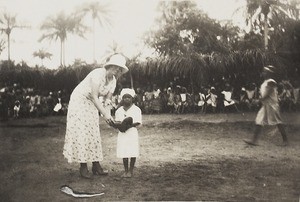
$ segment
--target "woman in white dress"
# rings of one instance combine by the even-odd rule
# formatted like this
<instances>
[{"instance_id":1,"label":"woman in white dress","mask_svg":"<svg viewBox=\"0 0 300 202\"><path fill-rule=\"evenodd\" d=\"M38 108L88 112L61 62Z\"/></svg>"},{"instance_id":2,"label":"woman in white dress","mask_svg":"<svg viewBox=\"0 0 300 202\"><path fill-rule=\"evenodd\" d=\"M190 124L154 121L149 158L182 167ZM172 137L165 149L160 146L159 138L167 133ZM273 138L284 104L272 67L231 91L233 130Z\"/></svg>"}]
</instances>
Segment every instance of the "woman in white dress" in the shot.
<instances>
[{"instance_id":1,"label":"woman in white dress","mask_svg":"<svg viewBox=\"0 0 300 202\"><path fill-rule=\"evenodd\" d=\"M128 71L125 57L119 54L116 54L110 57L109 61L105 63L104 68L97 68L90 72L77 86L72 92L68 108L65 140L63 154L69 163L75 162L80 164L80 175L84 178L90 178L93 176L88 172L87 163L92 161L92 171L94 175L104 175L108 172L103 170L99 162L103 160L100 130L99 123L99 113L101 113L106 122L111 125L113 121L110 111L105 108L105 104L109 104L111 102L111 98L116 86L116 81L120 76Z\"/></svg>"},{"instance_id":2,"label":"woman in white dress","mask_svg":"<svg viewBox=\"0 0 300 202\"><path fill-rule=\"evenodd\" d=\"M288 141L280 113L280 109L279 105L277 87L277 82L273 79L275 75L276 71L276 67L270 65L265 67L264 68L262 74L264 78L265 79L260 88L260 93L261 95L260 100L262 104L262 106L258 113L255 121L256 123L256 127L253 138L250 140L244 140L247 144L252 145L257 145L258 140L259 136L260 135L262 130L262 126L267 125L276 125L278 128L282 136L283 140L283 146L287 146L288 145Z\"/></svg>"},{"instance_id":3,"label":"woman in white dress","mask_svg":"<svg viewBox=\"0 0 300 202\"><path fill-rule=\"evenodd\" d=\"M136 158L139 157L139 142L138 131L136 127L142 124L142 116L141 109L133 103L133 99L135 96L135 92L133 89L125 88L121 91L120 95L122 98L122 107L118 108L115 115L115 119L116 123L121 122L126 118L131 117L132 119L132 123L126 125L123 129L119 128L120 132L118 133L117 144L117 157L123 159L123 163L125 172L121 177L132 177L133 173L134 166L136 161ZM128 167L129 161L130 157L130 167Z\"/></svg>"}]
</instances>

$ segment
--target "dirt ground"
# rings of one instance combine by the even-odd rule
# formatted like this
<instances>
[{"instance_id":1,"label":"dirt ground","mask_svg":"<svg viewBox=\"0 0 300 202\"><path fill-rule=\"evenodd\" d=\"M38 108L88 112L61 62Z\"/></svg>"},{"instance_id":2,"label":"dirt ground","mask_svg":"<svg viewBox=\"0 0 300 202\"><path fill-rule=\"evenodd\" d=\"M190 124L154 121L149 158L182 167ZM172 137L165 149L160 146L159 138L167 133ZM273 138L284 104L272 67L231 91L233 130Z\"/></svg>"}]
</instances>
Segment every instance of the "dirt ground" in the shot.
<instances>
[{"instance_id":1,"label":"dirt ground","mask_svg":"<svg viewBox=\"0 0 300 202\"><path fill-rule=\"evenodd\" d=\"M173 115L168 114L154 115L143 115L143 126L139 128L141 151L141 155L137 162L134 177L129 179L120 178L123 168L121 159L116 158L116 130L109 127L101 119L100 123L104 156L103 167L109 170L109 175L88 180L80 178L78 170L79 164L68 164L62 155L66 116L58 116L35 119L28 119L12 120L0 123L0 155L1 159L0 170L0 200L5 202L14 201L74 201L78 199L60 192L61 185L68 185L76 191L98 193L104 192L104 195L82 200L80 201L273 201L288 201L299 202L300 192L300 113L284 113L283 117L287 122L287 130L291 144L288 148L280 146L281 138L275 127L266 127L260 141L260 146L251 147L244 144L243 139L252 137L254 126L255 113L245 114L195 114Z\"/></svg>"}]
</instances>

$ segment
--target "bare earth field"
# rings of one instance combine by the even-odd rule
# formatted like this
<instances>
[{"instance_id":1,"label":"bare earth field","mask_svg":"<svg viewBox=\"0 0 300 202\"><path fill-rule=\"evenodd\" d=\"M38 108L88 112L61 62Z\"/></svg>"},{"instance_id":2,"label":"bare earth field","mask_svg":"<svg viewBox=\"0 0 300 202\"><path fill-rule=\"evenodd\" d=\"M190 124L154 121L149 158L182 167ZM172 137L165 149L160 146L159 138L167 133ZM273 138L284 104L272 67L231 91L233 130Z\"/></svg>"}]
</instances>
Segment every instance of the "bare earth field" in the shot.
<instances>
[{"instance_id":1,"label":"bare earth field","mask_svg":"<svg viewBox=\"0 0 300 202\"><path fill-rule=\"evenodd\" d=\"M79 164L68 164L62 153L64 138L66 116L58 116L35 119L23 119L0 122L0 155L1 159L0 168L0 201L30 201L76 201L77 199L65 194L60 191L61 185L68 185L76 191L98 193L104 191L104 195L80 201L242 201L284 201L299 202L300 192L300 113L284 113L283 117L287 124L287 131L291 143L289 147L280 147L281 137L275 127L266 127L260 141L260 146L251 147L244 144L243 139L251 137L254 127L255 112L246 114L191 114L175 115L167 114L143 116L143 126L139 128L141 151L141 156L137 160L134 178L128 179L119 178L123 171L122 159L116 159L116 130L109 127L101 119L100 123L104 156L103 167L109 170L109 175L88 180L79 177Z\"/></svg>"}]
</instances>

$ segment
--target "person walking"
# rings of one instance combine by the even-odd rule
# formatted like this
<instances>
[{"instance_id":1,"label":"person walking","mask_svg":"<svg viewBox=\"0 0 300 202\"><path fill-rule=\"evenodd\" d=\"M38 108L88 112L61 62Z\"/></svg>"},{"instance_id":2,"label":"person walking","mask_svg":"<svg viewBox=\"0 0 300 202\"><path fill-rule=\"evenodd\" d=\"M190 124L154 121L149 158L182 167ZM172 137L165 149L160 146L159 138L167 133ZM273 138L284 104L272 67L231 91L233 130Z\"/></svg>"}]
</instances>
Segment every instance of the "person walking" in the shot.
<instances>
[{"instance_id":1,"label":"person walking","mask_svg":"<svg viewBox=\"0 0 300 202\"><path fill-rule=\"evenodd\" d=\"M264 81L260 88L260 101L262 104L261 108L258 113L255 121L256 125L255 129L254 134L251 140L244 140L244 142L250 145L257 145L260 134L264 125L276 125L280 131L283 141L283 146L288 146L288 140L281 116L280 111L277 88L277 83L274 79L276 76L277 68L271 65L268 65L263 68L262 76L264 77Z\"/></svg>"},{"instance_id":2,"label":"person walking","mask_svg":"<svg viewBox=\"0 0 300 202\"><path fill-rule=\"evenodd\" d=\"M94 175L106 175L108 172L101 167L100 163L103 159L99 121L99 114L100 112L104 119L110 126L114 122L109 110L106 110L104 103L108 104L111 100L112 95L116 87L116 81L120 76L128 71L126 64L126 60L124 56L120 54L115 54L110 57L109 60L105 63L103 68L97 68L91 71L76 87L71 94L67 114L66 131L63 152L64 157L68 160L69 163L75 162L80 163L80 175L84 178L91 178L92 176L88 170L87 163L92 162L92 171Z\"/></svg>"},{"instance_id":3,"label":"person walking","mask_svg":"<svg viewBox=\"0 0 300 202\"><path fill-rule=\"evenodd\" d=\"M137 127L142 123L142 116L141 109L133 103L133 99L136 95L134 90L129 88L123 88L120 94L122 98L122 106L117 109L115 116L115 121L116 126L119 130L117 141L117 157L123 159L123 163L125 172L121 177L128 178L133 177L133 170L136 162L136 158L139 157L139 140ZM130 167L129 164L129 158L130 160Z\"/></svg>"}]
</instances>

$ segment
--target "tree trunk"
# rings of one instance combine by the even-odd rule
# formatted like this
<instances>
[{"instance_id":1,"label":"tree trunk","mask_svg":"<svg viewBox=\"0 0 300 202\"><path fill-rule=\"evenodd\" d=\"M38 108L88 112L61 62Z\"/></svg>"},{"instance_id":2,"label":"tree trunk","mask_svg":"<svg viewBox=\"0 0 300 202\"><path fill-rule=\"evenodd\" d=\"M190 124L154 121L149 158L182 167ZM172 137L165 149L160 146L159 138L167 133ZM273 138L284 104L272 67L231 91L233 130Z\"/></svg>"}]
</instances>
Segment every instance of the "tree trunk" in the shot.
<instances>
[{"instance_id":1,"label":"tree trunk","mask_svg":"<svg viewBox=\"0 0 300 202\"><path fill-rule=\"evenodd\" d=\"M268 34L269 30L268 25L267 15L264 15L264 48L266 52L268 49Z\"/></svg>"},{"instance_id":2,"label":"tree trunk","mask_svg":"<svg viewBox=\"0 0 300 202\"><path fill-rule=\"evenodd\" d=\"M133 78L131 72L129 72L130 76L131 86L132 89L134 89L133 82Z\"/></svg>"},{"instance_id":3,"label":"tree trunk","mask_svg":"<svg viewBox=\"0 0 300 202\"><path fill-rule=\"evenodd\" d=\"M8 69L10 66L10 34L7 34L8 42L7 40L8 46Z\"/></svg>"},{"instance_id":4,"label":"tree trunk","mask_svg":"<svg viewBox=\"0 0 300 202\"><path fill-rule=\"evenodd\" d=\"M65 41L63 41L63 65L65 68Z\"/></svg>"},{"instance_id":5,"label":"tree trunk","mask_svg":"<svg viewBox=\"0 0 300 202\"><path fill-rule=\"evenodd\" d=\"M96 63L95 54L95 19L93 19L93 62Z\"/></svg>"},{"instance_id":6,"label":"tree trunk","mask_svg":"<svg viewBox=\"0 0 300 202\"><path fill-rule=\"evenodd\" d=\"M63 41L61 39L61 45L60 58L60 66L62 66L62 61L63 47Z\"/></svg>"}]
</instances>

